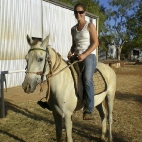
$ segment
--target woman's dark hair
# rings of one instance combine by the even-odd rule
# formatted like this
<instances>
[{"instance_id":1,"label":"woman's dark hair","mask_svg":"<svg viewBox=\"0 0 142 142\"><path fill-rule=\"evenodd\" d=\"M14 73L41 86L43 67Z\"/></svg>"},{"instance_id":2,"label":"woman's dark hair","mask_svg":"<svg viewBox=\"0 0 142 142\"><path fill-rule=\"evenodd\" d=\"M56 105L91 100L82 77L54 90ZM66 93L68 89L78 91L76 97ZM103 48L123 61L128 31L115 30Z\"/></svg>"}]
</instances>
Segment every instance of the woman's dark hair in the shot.
<instances>
[{"instance_id":1,"label":"woman's dark hair","mask_svg":"<svg viewBox=\"0 0 142 142\"><path fill-rule=\"evenodd\" d=\"M74 11L76 11L76 9L78 6L82 7L85 12L86 10L86 9L84 5L85 4L79 3L77 3L74 7Z\"/></svg>"}]
</instances>

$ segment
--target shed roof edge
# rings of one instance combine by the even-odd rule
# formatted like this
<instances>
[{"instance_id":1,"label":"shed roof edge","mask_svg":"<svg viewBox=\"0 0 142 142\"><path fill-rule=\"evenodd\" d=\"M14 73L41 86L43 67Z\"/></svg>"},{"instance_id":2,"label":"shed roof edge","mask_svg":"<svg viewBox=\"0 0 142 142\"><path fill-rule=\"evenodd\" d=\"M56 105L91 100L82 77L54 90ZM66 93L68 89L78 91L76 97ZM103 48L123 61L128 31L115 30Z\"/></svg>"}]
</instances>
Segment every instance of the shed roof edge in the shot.
<instances>
[{"instance_id":1,"label":"shed roof edge","mask_svg":"<svg viewBox=\"0 0 142 142\"><path fill-rule=\"evenodd\" d=\"M74 10L73 7L69 5L64 3L57 0L41 0L47 2L48 2L61 7L68 9L73 11ZM91 18L98 19L99 17L95 15L88 12L86 12L86 16L90 17Z\"/></svg>"}]
</instances>

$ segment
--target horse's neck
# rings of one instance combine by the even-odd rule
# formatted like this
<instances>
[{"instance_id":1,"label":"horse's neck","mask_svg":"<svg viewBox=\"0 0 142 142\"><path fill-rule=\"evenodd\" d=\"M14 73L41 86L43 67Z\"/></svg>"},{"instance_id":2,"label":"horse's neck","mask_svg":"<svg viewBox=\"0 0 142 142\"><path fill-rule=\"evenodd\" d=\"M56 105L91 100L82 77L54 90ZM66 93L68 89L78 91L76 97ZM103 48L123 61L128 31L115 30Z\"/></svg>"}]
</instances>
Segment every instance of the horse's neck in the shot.
<instances>
[{"instance_id":1,"label":"horse's neck","mask_svg":"<svg viewBox=\"0 0 142 142\"><path fill-rule=\"evenodd\" d=\"M49 78L50 86L50 90L52 95L50 96L52 99L56 98L55 96L57 95L58 98L59 94L59 91L57 90L61 90L60 89L65 87L65 80L69 79L66 77L69 76L69 69L61 70L63 69L67 66L65 62L60 58L59 59L59 55L57 55L57 54L53 49L49 48L49 50L50 58L52 63L52 67L53 68L49 69L49 74L51 70L51 74L48 75L52 77ZM56 66L55 68L53 67ZM62 94L61 96L63 97Z\"/></svg>"},{"instance_id":2,"label":"horse's neck","mask_svg":"<svg viewBox=\"0 0 142 142\"><path fill-rule=\"evenodd\" d=\"M58 52L57 54L55 50L54 52L54 48L53 50L50 46L49 49L49 51L51 63L52 64L51 67L52 65L51 70L53 70L52 74L53 72L53 74L59 72L61 72L59 71L63 72L64 72L64 70L64 69L67 65L67 64L62 58L59 54L58 56ZM55 67L55 73L54 70L54 65ZM65 70L69 70L70 69L65 69ZM63 70L63 71L60 71L62 70Z\"/></svg>"},{"instance_id":3,"label":"horse's neck","mask_svg":"<svg viewBox=\"0 0 142 142\"><path fill-rule=\"evenodd\" d=\"M56 55L52 48L50 47L48 47L50 58L50 59L52 63L52 68L54 66L56 59Z\"/></svg>"}]
</instances>

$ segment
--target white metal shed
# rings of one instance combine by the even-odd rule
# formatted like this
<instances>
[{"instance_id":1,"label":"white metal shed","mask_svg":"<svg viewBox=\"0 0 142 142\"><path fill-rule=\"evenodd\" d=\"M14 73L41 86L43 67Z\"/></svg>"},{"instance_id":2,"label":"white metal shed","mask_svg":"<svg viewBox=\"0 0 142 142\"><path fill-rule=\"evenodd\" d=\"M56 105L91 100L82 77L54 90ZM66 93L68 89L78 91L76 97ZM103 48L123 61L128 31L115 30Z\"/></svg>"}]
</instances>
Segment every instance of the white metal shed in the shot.
<instances>
[{"instance_id":1,"label":"white metal shed","mask_svg":"<svg viewBox=\"0 0 142 142\"><path fill-rule=\"evenodd\" d=\"M26 67L25 56L29 50L29 46L26 40L26 35L28 34L33 37L40 38L45 38L50 32L50 45L57 51L61 54L63 58L66 58L68 52L71 46L71 35L70 30L73 25L75 25L76 21L74 17L73 8L69 6L58 1L52 0L0 0L0 71L11 71L22 70ZM23 72L19 72L15 73L6 75L7 87L12 87L21 85L24 79L25 73ZM98 17L87 12L86 20L93 22L98 31ZM96 49L96 55L98 52Z\"/></svg>"}]
</instances>

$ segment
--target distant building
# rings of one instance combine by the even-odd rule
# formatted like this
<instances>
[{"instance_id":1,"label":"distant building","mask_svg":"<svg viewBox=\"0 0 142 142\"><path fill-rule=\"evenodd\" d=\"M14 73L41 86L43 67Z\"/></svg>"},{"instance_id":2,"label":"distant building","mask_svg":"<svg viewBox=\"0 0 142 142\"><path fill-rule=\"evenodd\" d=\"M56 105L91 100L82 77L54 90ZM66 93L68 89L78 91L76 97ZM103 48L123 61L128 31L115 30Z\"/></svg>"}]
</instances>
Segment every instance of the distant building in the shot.
<instances>
[{"instance_id":1,"label":"distant building","mask_svg":"<svg viewBox=\"0 0 142 142\"><path fill-rule=\"evenodd\" d=\"M117 57L117 46L116 46L114 41L112 41L111 44L109 44L108 48L107 57L111 59L116 59Z\"/></svg>"},{"instance_id":2,"label":"distant building","mask_svg":"<svg viewBox=\"0 0 142 142\"><path fill-rule=\"evenodd\" d=\"M131 50L130 56L130 60L133 61L137 61L142 62L142 49L136 48L135 48Z\"/></svg>"},{"instance_id":3,"label":"distant building","mask_svg":"<svg viewBox=\"0 0 142 142\"><path fill-rule=\"evenodd\" d=\"M108 59L107 58L107 51L106 51L101 47L99 47L98 50L98 60L100 61Z\"/></svg>"}]
</instances>

